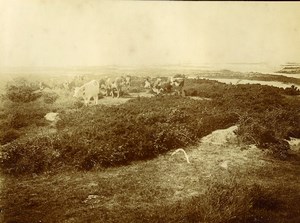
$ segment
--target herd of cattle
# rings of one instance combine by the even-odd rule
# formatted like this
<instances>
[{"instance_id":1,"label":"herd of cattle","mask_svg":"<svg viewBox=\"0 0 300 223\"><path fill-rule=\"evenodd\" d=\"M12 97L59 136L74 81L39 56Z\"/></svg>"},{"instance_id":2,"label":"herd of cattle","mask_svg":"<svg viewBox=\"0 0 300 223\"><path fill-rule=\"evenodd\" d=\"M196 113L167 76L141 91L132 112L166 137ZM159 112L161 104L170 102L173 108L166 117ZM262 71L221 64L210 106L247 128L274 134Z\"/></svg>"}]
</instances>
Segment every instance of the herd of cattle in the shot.
<instances>
[{"instance_id":1,"label":"herd of cattle","mask_svg":"<svg viewBox=\"0 0 300 223\"><path fill-rule=\"evenodd\" d=\"M61 88L74 91L74 97L79 98L83 98L85 105L89 104L92 98L93 98L94 105L98 103L98 96L100 93L105 96L117 97L118 98L125 92L129 92L132 85L132 77L128 75L114 78L110 77L108 78L103 78L99 80L88 80L81 77L77 77L71 81L66 81L61 84L60 87ZM173 93L171 94L183 95L184 78L180 77L160 78L151 78L143 78L142 84L143 89L147 89L151 91L155 95L166 94ZM40 89L43 89L50 86L40 82Z\"/></svg>"}]
</instances>

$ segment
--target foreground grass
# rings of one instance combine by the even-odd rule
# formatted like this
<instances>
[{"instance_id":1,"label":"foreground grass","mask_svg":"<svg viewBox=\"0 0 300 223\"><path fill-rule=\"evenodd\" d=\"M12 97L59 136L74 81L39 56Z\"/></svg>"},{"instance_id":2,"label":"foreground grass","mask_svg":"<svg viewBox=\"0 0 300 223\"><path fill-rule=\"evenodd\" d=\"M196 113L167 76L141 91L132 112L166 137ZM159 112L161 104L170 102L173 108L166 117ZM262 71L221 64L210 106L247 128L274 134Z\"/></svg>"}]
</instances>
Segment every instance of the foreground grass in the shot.
<instances>
[{"instance_id":1,"label":"foreground grass","mask_svg":"<svg viewBox=\"0 0 300 223\"><path fill-rule=\"evenodd\" d=\"M206 139L198 146L186 150L192 163L187 164L180 152L172 156L168 153L155 159L144 162L135 162L131 165L115 168L100 169L87 172L64 172L52 175L44 174L32 178L28 177L20 178L8 177L4 178L1 198L2 220L8 222L32 223L37 222L296 222L299 215L298 205L300 200L299 161L290 162L274 160L264 156L263 152L255 148L243 150L232 141L226 142L214 141L214 137ZM221 167L224 161L228 162L228 168Z\"/></svg>"}]
</instances>

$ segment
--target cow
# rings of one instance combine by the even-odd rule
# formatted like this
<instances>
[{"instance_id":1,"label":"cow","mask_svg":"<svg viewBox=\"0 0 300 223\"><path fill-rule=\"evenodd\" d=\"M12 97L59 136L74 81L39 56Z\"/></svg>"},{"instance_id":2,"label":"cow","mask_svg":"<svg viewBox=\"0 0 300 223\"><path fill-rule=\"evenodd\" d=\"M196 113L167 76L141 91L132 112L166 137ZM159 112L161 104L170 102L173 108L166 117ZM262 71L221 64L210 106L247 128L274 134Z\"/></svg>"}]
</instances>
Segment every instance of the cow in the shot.
<instances>
[{"instance_id":1,"label":"cow","mask_svg":"<svg viewBox=\"0 0 300 223\"><path fill-rule=\"evenodd\" d=\"M144 83L144 88L149 89L153 88L152 87L152 85L149 79L150 78L147 78Z\"/></svg>"},{"instance_id":2,"label":"cow","mask_svg":"<svg viewBox=\"0 0 300 223\"><path fill-rule=\"evenodd\" d=\"M172 87L170 80L164 80L164 82L161 78L157 78L154 82L151 87L153 92L157 94L157 95L163 93L171 93Z\"/></svg>"},{"instance_id":3,"label":"cow","mask_svg":"<svg viewBox=\"0 0 300 223\"><path fill-rule=\"evenodd\" d=\"M153 79L152 81L148 78L146 79L144 83L145 83L144 87L152 89L153 92L157 95L164 93L170 94L172 93L173 94L174 93L178 95L183 95L183 89L182 91L184 84L184 78L174 78L173 77L163 80L160 78Z\"/></svg>"},{"instance_id":4,"label":"cow","mask_svg":"<svg viewBox=\"0 0 300 223\"><path fill-rule=\"evenodd\" d=\"M93 80L85 84L80 87L75 87L74 93L73 97L79 98L83 98L85 104L87 107L92 97L94 100L94 102L97 106L98 102L98 95L100 91L99 86L99 82L95 80Z\"/></svg>"},{"instance_id":5,"label":"cow","mask_svg":"<svg viewBox=\"0 0 300 223\"><path fill-rule=\"evenodd\" d=\"M171 93L172 89L172 86L170 81L168 80L166 81L161 81L156 85L153 86L161 91L159 92L161 93Z\"/></svg>"},{"instance_id":6,"label":"cow","mask_svg":"<svg viewBox=\"0 0 300 223\"><path fill-rule=\"evenodd\" d=\"M175 93L179 95L183 95L182 91L183 93L184 82L184 78L175 78L171 77L170 82L172 86L173 90L174 88Z\"/></svg>"},{"instance_id":7,"label":"cow","mask_svg":"<svg viewBox=\"0 0 300 223\"><path fill-rule=\"evenodd\" d=\"M122 91L122 87L126 85L126 79L123 77L118 77L114 79L110 78L108 78L100 80L100 89L104 90L106 96L112 96L113 98L116 96L119 98Z\"/></svg>"},{"instance_id":8,"label":"cow","mask_svg":"<svg viewBox=\"0 0 300 223\"><path fill-rule=\"evenodd\" d=\"M131 76L127 75L125 77L125 86L127 87L127 91L128 91L131 85Z\"/></svg>"},{"instance_id":9,"label":"cow","mask_svg":"<svg viewBox=\"0 0 300 223\"><path fill-rule=\"evenodd\" d=\"M106 79L103 78L99 80L99 87L100 91L105 91L104 95L107 96L108 96L107 92Z\"/></svg>"},{"instance_id":10,"label":"cow","mask_svg":"<svg viewBox=\"0 0 300 223\"><path fill-rule=\"evenodd\" d=\"M104 90L105 90L105 96L110 96L112 91L112 86L113 80L110 78L106 78L105 80L101 80L100 88Z\"/></svg>"},{"instance_id":11,"label":"cow","mask_svg":"<svg viewBox=\"0 0 300 223\"><path fill-rule=\"evenodd\" d=\"M121 91L122 93L122 88L126 83L126 81L124 77L118 77L112 82L111 87L111 94L114 99L115 95L115 91L117 94L117 98L121 97L120 96Z\"/></svg>"},{"instance_id":12,"label":"cow","mask_svg":"<svg viewBox=\"0 0 300 223\"><path fill-rule=\"evenodd\" d=\"M170 92L172 86L170 85L170 81L164 81L160 78L155 78L151 80L150 78L147 78L144 83L144 88L147 88L153 90L151 91L157 95L158 95L164 92Z\"/></svg>"}]
</instances>

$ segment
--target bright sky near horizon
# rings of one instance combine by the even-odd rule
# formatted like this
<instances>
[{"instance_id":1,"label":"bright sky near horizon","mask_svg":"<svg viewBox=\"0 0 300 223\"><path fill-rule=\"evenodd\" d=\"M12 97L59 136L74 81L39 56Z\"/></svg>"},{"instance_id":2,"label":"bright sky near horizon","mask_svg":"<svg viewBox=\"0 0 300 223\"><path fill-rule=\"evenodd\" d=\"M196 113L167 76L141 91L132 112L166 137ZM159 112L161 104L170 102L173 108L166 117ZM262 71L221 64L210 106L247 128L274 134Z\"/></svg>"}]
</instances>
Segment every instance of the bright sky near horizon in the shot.
<instances>
[{"instance_id":1,"label":"bright sky near horizon","mask_svg":"<svg viewBox=\"0 0 300 223\"><path fill-rule=\"evenodd\" d=\"M300 62L300 2L197 2L131 1L61 0L0 0L0 66L86 66L119 65L124 66L178 64L189 63L193 64L210 63L246 63L264 62L269 63Z\"/></svg>"}]
</instances>

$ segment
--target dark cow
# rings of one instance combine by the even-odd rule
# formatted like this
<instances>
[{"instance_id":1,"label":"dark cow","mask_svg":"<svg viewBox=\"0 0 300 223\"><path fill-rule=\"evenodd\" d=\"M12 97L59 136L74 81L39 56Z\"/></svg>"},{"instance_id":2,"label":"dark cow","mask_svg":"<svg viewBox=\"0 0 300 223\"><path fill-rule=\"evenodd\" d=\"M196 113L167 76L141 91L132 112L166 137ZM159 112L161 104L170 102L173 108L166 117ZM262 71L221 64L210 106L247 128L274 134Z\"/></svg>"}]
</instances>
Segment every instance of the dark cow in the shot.
<instances>
[{"instance_id":1,"label":"dark cow","mask_svg":"<svg viewBox=\"0 0 300 223\"><path fill-rule=\"evenodd\" d=\"M110 95L114 98L115 96L119 98L122 91L122 87L126 85L126 79L123 77L118 77L114 79L110 78L105 79L107 80L101 80L100 84L100 88L104 90L105 90L105 94L106 96L110 96Z\"/></svg>"},{"instance_id":2,"label":"dark cow","mask_svg":"<svg viewBox=\"0 0 300 223\"><path fill-rule=\"evenodd\" d=\"M117 94L117 98L121 97L120 96L121 91L122 93L122 87L125 86L126 82L125 78L123 77L118 77L112 82L111 89L111 93L113 98L115 97L115 93Z\"/></svg>"},{"instance_id":3,"label":"dark cow","mask_svg":"<svg viewBox=\"0 0 300 223\"><path fill-rule=\"evenodd\" d=\"M183 91L184 83L184 78L174 78L172 77L170 81L171 85L172 85L172 89L174 90L176 94L180 95L184 95Z\"/></svg>"}]
</instances>

